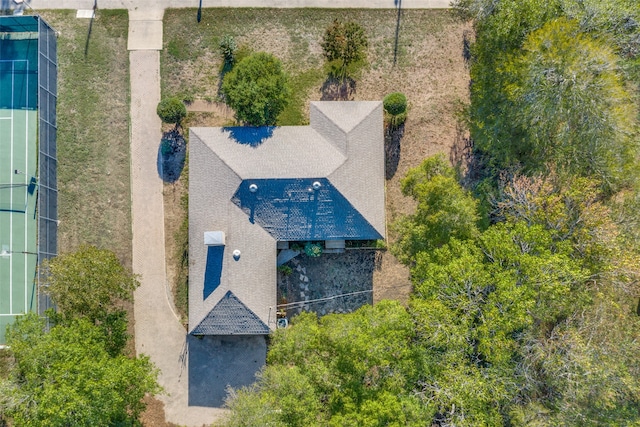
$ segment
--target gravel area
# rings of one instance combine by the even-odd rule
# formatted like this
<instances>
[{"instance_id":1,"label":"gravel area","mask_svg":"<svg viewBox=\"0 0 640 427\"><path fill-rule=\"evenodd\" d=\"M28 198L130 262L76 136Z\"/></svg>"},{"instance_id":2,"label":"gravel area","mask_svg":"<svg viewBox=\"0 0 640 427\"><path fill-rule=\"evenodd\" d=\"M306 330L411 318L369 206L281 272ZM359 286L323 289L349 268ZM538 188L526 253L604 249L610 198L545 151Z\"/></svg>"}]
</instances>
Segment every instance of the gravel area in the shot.
<instances>
[{"instance_id":1,"label":"gravel area","mask_svg":"<svg viewBox=\"0 0 640 427\"><path fill-rule=\"evenodd\" d=\"M320 256L313 258L303 254L284 264L292 269L292 273L288 275L281 271L278 275L278 295L279 313L284 313L285 309L281 304L289 304L286 308L286 315L289 319L302 311L312 311L321 316L332 313L350 313L365 304L371 304L373 300L373 273L379 266L381 252L374 250L362 250L349 250L339 254L330 254L324 253Z\"/></svg>"}]
</instances>

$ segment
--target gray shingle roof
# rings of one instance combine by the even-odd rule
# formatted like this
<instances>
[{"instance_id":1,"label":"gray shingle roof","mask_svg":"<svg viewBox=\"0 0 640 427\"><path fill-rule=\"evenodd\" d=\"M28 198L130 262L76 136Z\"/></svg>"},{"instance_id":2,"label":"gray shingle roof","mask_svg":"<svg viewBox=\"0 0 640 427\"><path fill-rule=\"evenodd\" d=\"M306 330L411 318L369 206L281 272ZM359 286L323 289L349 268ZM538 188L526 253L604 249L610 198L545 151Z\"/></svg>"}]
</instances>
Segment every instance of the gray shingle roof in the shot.
<instances>
[{"instance_id":1,"label":"gray shingle roof","mask_svg":"<svg viewBox=\"0 0 640 427\"><path fill-rule=\"evenodd\" d=\"M369 240L383 238L372 226L334 186L325 178L307 178L303 179L264 179L243 181L231 200L246 213L249 221L254 221L279 241L344 240ZM253 193L250 188L253 184L257 190ZM312 188L315 182L318 189Z\"/></svg>"},{"instance_id":2,"label":"gray shingle roof","mask_svg":"<svg viewBox=\"0 0 640 427\"><path fill-rule=\"evenodd\" d=\"M270 331L266 324L230 291L228 291L191 333L194 335L253 335L268 334Z\"/></svg>"},{"instance_id":3,"label":"gray shingle roof","mask_svg":"<svg viewBox=\"0 0 640 427\"><path fill-rule=\"evenodd\" d=\"M204 333L200 325L230 290L268 328L275 328L277 240L371 239L386 235L385 200L383 113L381 102L312 102L310 106L310 126L255 128L190 128L189 183L189 283L189 331ZM299 190L316 180L323 182L322 205L313 206L287 194L286 186ZM250 203L241 190L253 181L261 181L264 191L271 187L274 199L264 201L264 205L252 215ZM203 244L203 232L220 231L226 236L225 249L207 265L208 248ZM206 330L212 335L236 333L227 326L210 324ZM323 224L315 234L310 231L319 222ZM242 253L238 258L232 256L235 249ZM208 271L213 264L216 270Z\"/></svg>"}]
</instances>

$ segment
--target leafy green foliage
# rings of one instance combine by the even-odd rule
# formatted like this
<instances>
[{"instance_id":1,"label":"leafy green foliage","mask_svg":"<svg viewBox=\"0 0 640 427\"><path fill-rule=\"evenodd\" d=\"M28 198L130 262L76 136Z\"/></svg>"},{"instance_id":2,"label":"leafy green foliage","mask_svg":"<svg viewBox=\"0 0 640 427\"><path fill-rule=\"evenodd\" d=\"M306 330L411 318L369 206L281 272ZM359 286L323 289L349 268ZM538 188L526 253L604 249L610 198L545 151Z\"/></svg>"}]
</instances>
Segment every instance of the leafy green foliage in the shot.
<instances>
[{"instance_id":1,"label":"leafy green foliage","mask_svg":"<svg viewBox=\"0 0 640 427\"><path fill-rule=\"evenodd\" d=\"M76 320L65 326L57 325L48 332L44 331L44 321L31 313L18 319L8 330L7 340L15 359L16 366L12 378L13 388L9 391L14 399L12 406L5 409L17 426L62 426L66 425L85 426L132 425L145 407L142 399L146 394L160 391L156 383L157 372L146 357L131 359L121 355L111 357L104 345L105 340L101 330L84 319Z\"/></svg>"},{"instance_id":2,"label":"leafy green foliage","mask_svg":"<svg viewBox=\"0 0 640 427\"><path fill-rule=\"evenodd\" d=\"M394 228L398 234L397 242L392 248L396 256L404 263L411 263L417 253L439 247L448 242L453 237L460 239L466 239L474 237L478 233L477 224L479 217L477 211L477 204L470 194L459 186L455 177L455 172L441 154L427 159L419 166L410 170L407 175L401 182L402 194L413 197L418 203L416 213L403 218L395 224Z\"/></svg>"},{"instance_id":3,"label":"leafy green foliage","mask_svg":"<svg viewBox=\"0 0 640 427\"><path fill-rule=\"evenodd\" d=\"M389 124L394 128L399 126L405 122L407 117L407 100L405 95L399 92L395 92L385 96L383 100L383 106L385 111L389 117Z\"/></svg>"},{"instance_id":4,"label":"leafy green foliage","mask_svg":"<svg viewBox=\"0 0 640 427\"><path fill-rule=\"evenodd\" d=\"M399 92L395 92L389 94L385 96L383 100L383 104L384 110L388 113L392 115L397 115L401 114L405 112L407 108L407 100L405 95Z\"/></svg>"},{"instance_id":5,"label":"leafy green foliage","mask_svg":"<svg viewBox=\"0 0 640 427\"><path fill-rule=\"evenodd\" d=\"M132 301L133 297L132 293L139 285L136 276L121 264L113 252L91 246L82 246L75 252L64 254L45 262L45 290L51 297L62 315L71 318L86 318L92 322L104 320L110 314L120 310L117 304L121 301Z\"/></svg>"},{"instance_id":6,"label":"leafy green foliage","mask_svg":"<svg viewBox=\"0 0 640 427\"><path fill-rule=\"evenodd\" d=\"M366 59L366 50L368 46L368 41L364 29L358 23L350 21L344 22L336 20L326 29L321 45L323 49L325 58L332 66L333 74L344 77L347 75L350 66L358 63Z\"/></svg>"},{"instance_id":7,"label":"leafy green foliage","mask_svg":"<svg viewBox=\"0 0 640 427\"><path fill-rule=\"evenodd\" d=\"M319 257L322 253L323 249L320 243L307 242L304 247L304 251L307 256L312 257Z\"/></svg>"},{"instance_id":8,"label":"leafy green foliage","mask_svg":"<svg viewBox=\"0 0 640 427\"><path fill-rule=\"evenodd\" d=\"M224 62L224 67L232 67L235 61L235 56L237 48L237 45L234 37L230 35L226 35L221 38L218 45L219 50Z\"/></svg>"},{"instance_id":9,"label":"leafy green foliage","mask_svg":"<svg viewBox=\"0 0 640 427\"><path fill-rule=\"evenodd\" d=\"M229 403L232 414L227 426L244 426L263 424L268 420L275 425L299 426L422 425L425 409L418 404L418 399L407 392L407 381L416 378L419 356L409 347L412 337L412 321L406 310L396 302L384 301L374 307L366 306L355 312L344 316L328 315L319 320L314 314L303 314L294 319L294 327L276 331L273 337L271 349L268 356L269 364L259 381L253 388L241 390L232 394Z\"/></svg>"},{"instance_id":10,"label":"leafy green foliage","mask_svg":"<svg viewBox=\"0 0 640 427\"><path fill-rule=\"evenodd\" d=\"M133 300L133 292L139 285L136 276L121 264L113 252L90 246L82 246L75 252L60 255L44 263L44 283L43 290L51 297L57 308L57 313L50 313L51 320L66 323L76 319L85 319L103 329L108 340L108 347L112 354L117 354L123 349L127 339L126 328L127 323L126 314L120 303Z\"/></svg>"},{"instance_id":11,"label":"leafy green foliage","mask_svg":"<svg viewBox=\"0 0 640 427\"><path fill-rule=\"evenodd\" d=\"M627 0L587 1L567 0L508 0L497 2L486 0L459 0L456 5L468 16L475 17L477 40L472 49L474 60L472 64L471 130L476 152L483 161L484 173L495 182L501 169L524 168L526 173L535 174L543 171L561 181L575 175L588 176L600 181L604 191L609 192L628 185L636 179L638 112L633 95L640 83L640 57L634 47L640 39L640 11ZM635 79L631 86L626 78Z\"/></svg>"},{"instance_id":12,"label":"leafy green foliage","mask_svg":"<svg viewBox=\"0 0 640 427\"><path fill-rule=\"evenodd\" d=\"M222 86L222 90L225 95L227 104L235 110L237 120L252 126L275 125L279 114L287 104L291 92L287 82L287 78L278 59L267 53L259 52L248 56L238 63L230 72L225 75Z\"/></svg>"},{"instance_id":13,"label":"leafy green foliage","mask_svg":"<svg viewBox=\"0 0 640 427\"><path fill-rule=\"evenodd\" d=\"M630 176L638 149L635 134L637 112L631 96L626 90L621 76L617 70L617 60L612 49L588 36L580 34L577 23L560 18L529 34L519 54L505 63L504 72L508 82L506 88L507 97L514 107L512 139L527 156L519 158L527 169L538 170L541 164L561 175L571 174L596 177L604 182L608 188L614 188Z\"/></svg>"},{"instance_id":14,"label":"leafy green foliage","mask_svg":"<svg viewBox=\"0 0 640 427\"><path fill-rule=\"evenodd\" d=\"M160 101L157 107L157 113L161 120L165 123L176 124L176 127L180 125L181 121L185 118L187 114L186 107L183 102L179 99L174 97L168 97L170 98L165 98Z\"/></svg>"}]
</instances>

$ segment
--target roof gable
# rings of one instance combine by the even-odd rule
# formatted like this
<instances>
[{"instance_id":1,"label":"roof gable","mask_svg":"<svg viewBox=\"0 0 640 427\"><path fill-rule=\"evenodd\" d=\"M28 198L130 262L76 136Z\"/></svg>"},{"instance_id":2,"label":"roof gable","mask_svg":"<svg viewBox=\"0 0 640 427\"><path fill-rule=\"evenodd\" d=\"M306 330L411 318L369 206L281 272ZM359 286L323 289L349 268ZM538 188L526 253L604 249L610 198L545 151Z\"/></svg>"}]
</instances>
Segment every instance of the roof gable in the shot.
<instances>
[{"instance_id":1,"label":"roof gable","mask_svg":"<svg viewBox=\"0 0 640 427\"><path fill-rule=\"evenodd\" d=\"M229 290L213 308L208 314L190 333L194 335L246 335L269 334L269 329L265 323L261 321L259 317L244 304Z\"/></svg>"}]
</instances>

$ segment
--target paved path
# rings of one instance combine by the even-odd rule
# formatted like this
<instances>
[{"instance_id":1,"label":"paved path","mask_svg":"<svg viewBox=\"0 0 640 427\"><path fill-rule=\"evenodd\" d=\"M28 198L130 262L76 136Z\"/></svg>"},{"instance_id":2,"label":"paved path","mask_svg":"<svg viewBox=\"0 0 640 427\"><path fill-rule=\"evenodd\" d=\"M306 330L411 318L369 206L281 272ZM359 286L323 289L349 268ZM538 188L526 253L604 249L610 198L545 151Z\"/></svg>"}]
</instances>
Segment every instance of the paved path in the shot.
<instances>
[{"instance_id":1,"label":"paved path","mask_svg":"<svg viewBox=\"0 0 640 427\"><path fill-rule=\"evenodd\" d=\"M202 0L202 7L265 7L288 8L308 7L327 8L395 8L398 1L401 1L401 7L406 9L417 8L449 8L450 0ZM113 9L146 10L156 10L170 8L198 7L199 0L30 0L30 5L35 9L92 9L95 1L97 1L97 8Z\"/></svg>"},{"instance_id":2,"label":"paved path","mask_svg":"<svg viewBox=\"0 0 640 427\"><path fill-rule=\"evenodd\" d=\"M133 232L133 271L141 276L141 285L136 291L134 298L136 352L147 354L160 370L159 382L167 394L158 397L165 405L166 420L179 425L194 426L208 425L223 413L223 409L189 406L189 383L186 332L174 312L168 298L165 268L163 186L157 167L158 145L161 138L161 123L155 111L160 98L160 67L159 50L162 46L162 10L147 10L143 13L130 11L129 36L131 100L131 172Z\"/></svg>"}]
</instances>

